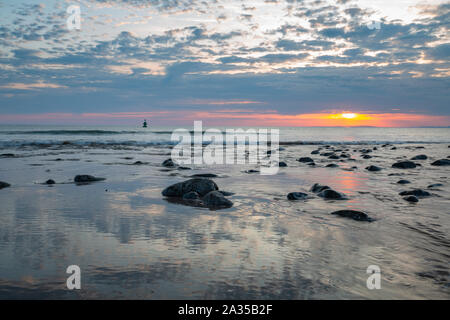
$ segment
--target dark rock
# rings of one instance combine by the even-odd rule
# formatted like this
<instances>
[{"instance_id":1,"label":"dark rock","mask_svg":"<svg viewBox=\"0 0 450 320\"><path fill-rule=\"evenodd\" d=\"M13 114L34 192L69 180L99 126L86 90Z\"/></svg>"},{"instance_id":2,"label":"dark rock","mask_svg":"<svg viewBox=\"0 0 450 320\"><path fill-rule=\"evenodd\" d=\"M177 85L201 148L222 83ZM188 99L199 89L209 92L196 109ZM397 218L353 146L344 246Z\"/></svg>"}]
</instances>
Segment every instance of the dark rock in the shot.
<instances>
[{"instance_id":1,"label":"dark rock","mask_svg":"<svg viewBox=\"0 0 450 320\"><path fill-rule=\"evenodd\" d=\"M328 200L347 200L347 199L344 194L343 194L331 189L326 189L319 193L318 196Z\"/></svg>"},{"instance_id":2,"label":"dark rock","mask_svg":"<svg viewBox=\"0 0 450 320\"><path fill-rule=\"evenodd\" d=\"M441 187L444 185L440 183L436 183L438 184L432 184L428 186L429 189Z\"/></svg>"},{"instance_id":3,"label":"dark rock","mask_svg":"<svg viewBox=\"0 0 450 320\"><path fill-rule=\"evenodd\" d=\"M424 197L428 197L432 195L428 192L420 189L416 189L414 190L408 191L404 191L398 194L401 196L409 196Z\"/></svg>"},{"instance_id":4,"label":"dark rock","mask_svg":"<svg viewBox=\"0 0 450 320\"><path fill-rule=\"evenodd\" d=\"M50 185L52 185L56 183L54 180L50 179L46 181L45 184Z\"/></svg>"},{"instance_id":5,"label":"dark rock","mask_svg":"<svg viewBox=\"0 0 450 320\"><path fill-rule=\"evenodd\" d=\"M397 150L397 147L392 147L391 150Z\"/></svg>"},{"instance_id":6,"label":"dark rock","mask_svg":"<svg viewBox=\"0 0 450 320\"><path fill-rule=\"evenodd\" d=\"M328 157L334 154L334 152L327 152L320 154L321 156Z\"/></svg>"},{"instance_id":7,"label":"dark rock","mask_svg":"<svg viewBox=\"0 0 450 320\"><path fill-rule=\"evenodd\" d=\"M314 160L312 158L308 157L301 157L303 158L298 158L300 159L296 160L302 163L307 163L314 162Z\"/></svg>"},{"instance_id":8,"label":"dark rock","mask_svg":"<svg viewBox=\"0 0 450 320\"><path fill-rule=\"evenodd\" d=\"M10 185L10 184L5 182L0 181L0 189L6 188L11 186Z\"/></svg>"},{"instance_id":9,"label":"dark rock","mask_svg":"<svg viewBox=\"0 0 450 320\"><path fill-rule=\"evenodd\" d=\"M401 161L392 165L393 168L404 169L409 169L416 168L417 166L414 162L408 161Z\"/></svg>"},{"instance_id":10,"label":"dark rock","mask_svg":"<svg viewBox=\"0 0 450 320\"><path fill-rule=\"evenodd\" d=\"M287 164L284 162L279 162L279 167L287 167Z\"/></svg>"},{"instance_id":11,"label":"dark rock","mask_svg":"<svg viewBox=\"0 0 450 320\"><path fill-rule=\"evenodd\" d=\"M349 158L351 157L347 154L343 153L340 155L340 158Z\"/></svg>"},{"instance_id":12,"label":"dark rock","mask_svg":"<svg viewBox=\"0 0 450 320\"><path fill-rule=\"evenodd\" d=\"M411 182L407 180L401 179L403 180L400 180L396 183L399 184L410 184Z\"/></svg>"},{"instance_id":13,"label":"dark rock","mask_svg":"<svg viewBox=\"0 0 450 320\"><path fill-rule=\"evenodd\" d=\"M11 158L15 157L15 155L11 153L3 153L5 154L0 154L0 158Z\"/></svg>"},{"instance_id":14,"label":"dark rock","mask_svg":"<svg viewBox=\"0 0 450 320\"><path fill-rule=\"evenodd\" d=\"M379 149L376 147L374 147L373 150L376 151Z\"/></svg>"},{"instance_id":15,"label":"dark rock","mask_svg":"<svg viewBox=\"0 0 450 320\"><path fill-rule=\"evenodd\" d=\"M339 156L338 156L334 154L330 156L329 155L328 159L335 160L339 159Z\"/></svg>"},{"instance_id":16,"label":"dark rock","mask_svg":"<svg viewBox=\"0 0 450 320\"><path fill-rule=\"evenodd\" d=\"M450 164L450 160L446 159L441 159L439 160L438 160L432 163L431 165L436 166L449 166Z\"/></svg>"},{"instance_id":17,"label":"dark rock","mask_svg":"<svg viewBox=\"0 0 450 320\"><path fill-rule=\"evenodd\" d=\"M363 155L362 158L365 159L372 159L372 156L368 155Z\"/></svg>"},{"instance_id":18,"label":"dark rock","mask_svg":"<svg viewBox=\"0 0 450 320\"><path fill-rule=\"evenodd\" d=\"M186 181L175 184L163 190L162 195L168 197L181 197L187 193L194 191L198 193L201 197L212 191L216 191L219 189L215 182L209 179L203 178L197 178L191 179Z\"/></svg>"},{"instance_id":19,"label":"dark rock","mask_svg":"<svg viewBox=\"0 0 450 320\"><path fill-rule=\"evenodd\" d=\"M316 165L315 162L311 162L306 165L312 166L315 166Z\"/></svg>"},{"instance_id":20,"label":"dark rock","mask_svg":"<svg viewBox=\"0 0 450 320\"><path fill-rule=\"evenodd\" d=\"M178 170L193 170L191 168L187 167L180 166L179 168L178 166Z\"/></svg>"},{"instance_id":21,"label":"dark rock","mask_svg":"<svg viewBox=\"0 0 450 320\"><path fill-rule=\"evenodd\" d=\"M412 158L410 159L413 160L426 160L429 158L425 155L418 155Z\"/></svg>"},{"instance_id":22,"label":"dark rock","mask_svg":"<svg viewBox=\"0 0 450 320\"><path fill-rule=\"evenodd\" d=\"M162 166L167 167L174 167L176 166L174 162L173 163L172 159L169 159L165 160L162 164Z\"/></svg>"},{"instance_id":23,"label":"dark rock","mask_svg":"<svg viewBox=\"0 0 450 320\"><path fill-rule=\"evenodd\" d=\"M315 183L311 189L311 192L318 193L319 193L327 189L330 189L330 187L318 184L317 182L316 185Z\"/></svg>"},{"instance_id":24,"label":"dark rock","mask_svg":"<svg viewBox=\"0 0 450 320\"><path fill-rule=\"evenodd\" d=\"M370 222L374 221L374 219L370 218L366 213L358 211L352 210L339 210L341 211L337 211L330 214L335 215L337 215L343 217L352 219L357 221L361 221Z\"/></svg>"},{"instance_id":25,"label":"dark rock","mask_svg":"<svg viewBox=\"0 0 450 320\"><path fill-rule=\"evenodd\" d=\"M199 200L200 198L199 194L197 192L193 191L192 191L190 192L189 192L183 195L183 200Z\"/></svg>"},{"instance_id":26,"label":"dark rock","mask_svg":"<svg viewBox=\"0 0 450 320\"><path fill-rule=\"evenodd\" d=\"M219 177L216 174L206 173L202 174L195 174L190 177L205 178L212 178Z\"/></svg>"},{"instance_id":27,"label":"dark rock","mask_svg":"<svg viewBox=\"0 0 450 320\"><path fill-rule=\"evenodd\" d=\"M87 183L101 181L106 180L105 178L93 177L95 176L87 175L78 175L74 178L74 182L77 183Z\"/></svg>"},{"instance_id":28,"label":"dark rock","mask_svg":"<svg viewBox=\"0 0 450 320\"><path fill-rule=\"evenodd\" d=\"M377 172L382 170L381 168L373 165L366 167L365 169L372 172Z\"/></svg>"},{"instance_id":29,"label":"dark rock","mask_svg":"<svg viewBox=\"0 0 450 320\"><path fill-rule=\"evenodd\" d=\"M136 165L141 165L145 164L141 161L137 161L132 164Z\"/></svg>"},{"instance_id":30,"label":"dark rock","mask_svg":"<svg viewBox=\"0 0 450 320\"><path fill-rule=\"evenodd\" d=\"M336 164L335 164L329 164L325 166L328 168L336 168L340 166Z\"/></svg>"},{"instance_id":31,"label":"dark rock","mask_svg":"<svg viewBox=\"0 0 450 320\"><path fill-rule=\"evenodd\" d=\"M308 198L308 195L304 193L298 192L288 193L287 198L290 200L304 200Z\"/></svg>"},{"instance_id":32,"label":"dark rock","mask_svg":"<svg viewBox=\"0 0 450 320\"><path fill-rule=\"evenodd\" d=\"M231 196L235 194L235 193L224 191L222 191L218 190L218 193L219 191L222 195L227 196Z\"/></svg>"},{"instance_id":33,"label":"dark rock","mask_svg":"<svg viewBox=\"0 0 450 320\"><path fill-rule=\"evenodd\" d=\"M257 170L251 169L250 170L246 170L245 172L250 174L253 173L258 173L261 171Z\"/></svg>"},{"instance_id":34,"label":"dark rock","mask_svg":"<svg viewBox=\"0 0 450 320\"><path fill-rule=\"evenodd\" d=\"M311 152L312 155L316 155L320 153L320 150L315 150Z\"/></svg>"},{"instance_id":35,"label":"dark rock","mask_svg":"<svg viewBox=\"0 0 450 320\"><path fill-rule=\"evenodd\" d=\"M210 208L229 208L233 206L233 202L225 198L223 194L217 191L211 191L202 198L204 205Z\"/></svg>"},{"instance_id":36,"label":"dark rock","mask_svg":"<svg viewBox=\"0 0 450 320\"><path fill-rule=\"evenodd\" d=\"M419 202L418 198L416 196L410 195L412 196L405 197L403 198L404 200L412 203L416 203Z\"/></svg>"}]
</instances>

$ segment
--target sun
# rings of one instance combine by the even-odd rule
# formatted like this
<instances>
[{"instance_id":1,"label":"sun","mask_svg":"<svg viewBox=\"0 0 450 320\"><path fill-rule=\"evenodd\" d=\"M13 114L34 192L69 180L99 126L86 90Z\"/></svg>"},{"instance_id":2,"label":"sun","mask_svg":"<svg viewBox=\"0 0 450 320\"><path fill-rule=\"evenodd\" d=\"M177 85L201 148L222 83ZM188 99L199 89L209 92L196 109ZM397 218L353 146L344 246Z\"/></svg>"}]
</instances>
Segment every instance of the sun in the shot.
<instances>
[{"instance_id":1,"label":"sun","mask_svg":"<svg viewBox=\"0 0 450 320\"><path fill-rule=\"evenodd\" d=\"M357 118L357 114L353 113L342 113L341 116L346 119L353 119Z\"/></svg>"}]
</instances>

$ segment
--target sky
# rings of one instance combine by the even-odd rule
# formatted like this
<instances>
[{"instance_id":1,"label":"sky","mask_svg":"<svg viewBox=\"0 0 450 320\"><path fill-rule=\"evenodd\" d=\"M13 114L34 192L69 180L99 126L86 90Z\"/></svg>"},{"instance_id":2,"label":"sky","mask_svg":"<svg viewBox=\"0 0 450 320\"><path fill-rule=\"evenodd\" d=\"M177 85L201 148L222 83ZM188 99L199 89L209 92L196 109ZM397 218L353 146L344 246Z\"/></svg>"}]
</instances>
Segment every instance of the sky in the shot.
<instances>
[{"instance_id":1,"label":"sky","mask_svg":"<svg viewBox=\"0 0 450 320\"><path fill-rule=\"evenodd\" d=\"M0 124L26 123L73 124L139 124L144 118L157 125L188 125L199 119L207 125L295 126L450 126L450 32L450 1L386 0L254 0L250 1L232 0L48 0L44 1L0 0ZM73 11L66 11L75 5L80 8L80 29L74 28Z\"/></svg>"}]
</instances>

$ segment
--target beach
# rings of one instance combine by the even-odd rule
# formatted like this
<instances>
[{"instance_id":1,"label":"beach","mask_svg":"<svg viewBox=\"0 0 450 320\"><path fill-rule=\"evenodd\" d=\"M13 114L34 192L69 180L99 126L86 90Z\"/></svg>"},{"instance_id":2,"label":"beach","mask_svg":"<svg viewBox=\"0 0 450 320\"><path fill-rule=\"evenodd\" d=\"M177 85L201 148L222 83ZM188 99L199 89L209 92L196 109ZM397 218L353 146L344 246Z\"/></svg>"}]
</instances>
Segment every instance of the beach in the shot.
<instances>
[{"instance_id":1,"label":"beach","mask_svg":"<svg viewBox=\"0 0 450 320\"><path fill-rule=\"evenodd\" d=\"M170 157L174 143L169 140L173 128L133 128L101 127L1 126L0 131L0 180L11 185L0 190L0 298L61 299L444 299L450 299L450 201L449 166L431 165L450 156L450 128L280 128L279 160L287 164L274 175L261 175L256 165L191 165L188 170L161 165ZM192 179L195 174L210 174L220 190L231 193L225 197L234 204L228 208L212 208L188 205L162 195L163 190L172 185ZM82 290L69 291L66 287L66 267L78 264L82 273ZM383 290L369 290L366 284L368 266L380 266ZM317 182L345 196L342 200L324 198L311 189ZM355 210L367 214L371 221L360 221L333 213L340 210ZM83 184L73 183L76 175L92 175L106 180ZM416 197L418 202L407 201L401 192L419 190L425 192ZM396 168L391 165L404 161L413 161L415 168ZM307 194L304 200L288 200L287 195L294 192ZM297 161L308 156L316 165L308 161ZM366 170L370 165L381 170ZM46 184L50 178L56 183Z\"/></svg>"}]
</instances>

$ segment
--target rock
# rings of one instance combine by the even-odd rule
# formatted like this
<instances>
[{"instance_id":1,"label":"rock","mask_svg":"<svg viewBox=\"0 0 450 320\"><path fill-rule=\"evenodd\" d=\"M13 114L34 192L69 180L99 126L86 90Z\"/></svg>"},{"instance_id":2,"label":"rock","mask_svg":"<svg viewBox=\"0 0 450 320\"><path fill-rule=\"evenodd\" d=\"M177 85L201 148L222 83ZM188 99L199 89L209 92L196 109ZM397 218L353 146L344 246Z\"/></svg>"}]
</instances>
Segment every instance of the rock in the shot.
<instances>
[{"instance_id":1,"label":"rock","mask_svg":"<svg viewBox=\"0 0 450 320\"><path fill-rule=\"evenodd\" d=\"M52 185L56 183L54 180L50 179L46 181L45 184L50 185Z\"/></svg>"},{"instance_id":2,"label":"rock","mask_svg":"<svg viewBox=\"0 0 450 320\"><path fill-rule=\"evenodd\" d=\"M321 156L328 157L334 154L334 152L327 152L320 154Z\"/></svg>"},{"instance_id":3,"label":"rock","mask_svg":"<svg viewBox=\"0 0 450 320\"><path fill-rule=\"evenodd\" d=\"M416 203L419 202L418 198L416 196L410 195L412 196L405 197L403 198L404 200L412 203Z\"/></svg>"},{"instance_id":4,"label":"rock","mask_svg":"<svg viewBox=\"0 0 450 320\"><path fill-rule=\"evenodd\" d=\"M427 187L428 188L430 189L435 188L441 187L444 185L440 183L436 183L438 184L432 184Z\"/></svg>"},{"instance_id":5,"label":"rock","mask_svg":"<svg viewBox=\"0 0 450 320\"><path fill-rule=\"evenodd\" d=\"M212 178L219 177L216 174L206 173L202 174L195 174L190 177L205 178Z\"/></svg>"},{"instance_id":6,"label":"rock","mask_svg":"<svg viewBox=\"0 0 450 320\"><path fill-rule=\"evenodd\" d=\"M190 191L192 192L189 192L183 195L183 200L198 200L200 199L200 195L196 192L194 191Z\"/></svg>"},{"instance_id":7,"label":"rock","mask_svg":"<svg viewBox=\"0 0 450 320\"><path fill-rule=\"evenodd\" d=\"M312 166L315 166L316 165L315 162L311 162L306 165Z\"/></svg>"},{"instance_id":8,"label":"rock","mask_svg":"<svg viewBox=\"0 0 450 320\"><path fill-rule=\"evenodd\" d=\"M372 172L377 172L382 170L381 168L373 165L366 167L365 169Z\"/></svg>"},{"instance_id":9,"label":"rock","mask_svg":"<svg viewBox=\"0 0 450 320\"><path fill-rule=\"evenodd\" d=\"M335 164L329 164L325 166L328 168L336 168L340 166L336 164Z\"/></svg>"},{"instance_id":10,"label":"rock","mask_svg":"<svg viewBox=\"0 0 450 320\"><path fill-rule=\"evenodd\" d=\"M372 159L372 156L368 155L365 155L361 158L366 159Z\"/></svg>"},{"instance_id":11,"label":"rock","mask_svg":"<svg viewBox=\"0 0 450 320\"><path fill-rule=\"evenodd\" d=\"M410 184L411 182L407 180L401 179L403 180L400 180L396 183L399 184Z\"/></svg>"},{"instance_id":12,"label":"rock","mask_svg":"<svg viewBox=\"0 0 450 320\"><path fill-rule=\"evenodd\" d=\"M391 150L397 150L397 147L392 147Z\"/></svg>"},{"instance_id":13,"label":"rock","mask_svg":"<svg viewBox=\"0 0 450 320\"><path fill-rule=\"evenodd\" d=\"M163 190L162 195L166 197L182 197L187 193L194 191L198 193L202 197L208 193L212 191L216 191L219 189L215 182L209 179L203 178L196 178L181 182L170 186Z\"/></svg>"},{"instance_id":14,"label":"rock","mask_svg":"<svg viewBox=\"0 0 450 320\"><path fill-rule=\"evenodd\" d=\"M141 165L145 164L141 161L137 161L132 164L134 165Z\"/></svg>"},{"instance_id":15,"label":"rock","mask_svg":"<svg viewBox=\"0 0 450 320\"><path fill-rule=\"evenodd\" d=\"M409 196L424 197L428 197L432 195L428 192L420 189L416 189L414 190L408 191L404 191L398 194L401 196Z\"/></svg>"},{"instance_id":16,"label":"rock","mask_svg":"<svg viewBox=\"0 0 450 320\"><path fill-rule=\"evenodd\" d=\"M284 162L279 162L279 167L287 167L287 164Z\"/></svg>"},{"instance_id":17,"label":"rock","mask_svg":"<svg viewBox=\"0 0 450 320\"><path fill-rule=\"evenodd\" d=\"M327 200L347 200L347 199L344 194L343 194L331 189L326 189L324 190L317 195Z\"/></svg>"},{"instance_id":18,"label":"rock","mask_svg":"<svg viewBox=\"0 0 450 320\"><path fill-rule=\"evenodd\" d=\"M174 167L176 166L174 162L173 163L172 159L169 159L165 160L162 164L162 166L167 167Z\"/></svg>"},{"instance_id":19,"label":"rock","mask_svg":"<svg viewBox=\"0 0 450 320\"><path fill-rule=\"evenodd\" d=\"M10 184L5 182L0 181L0 189L6 188L11 186L10 185Z\"/></svg>"},{"instance_id":20,"label":"rock","mask_svg":"<svg viewBox=\"0 0 450 320\"><path fill-rule=\"evenodd\" d=\"M347 218L350 218L357 221L361 221L370 222L374 221L374 219L370 218L366 213L358 211L352 210L339 210L341 211L337 211L330 214L335 215L336 215Z\"/></svg>"},{"instance_id":21,"label":"rock","mask_svg":"<svg viewBox=\"0 0 450 320\"><path fill-rule=\"evenodd\" d=\"M410 159L413 160L426 160L429 158L425 155L418 155L412 158Z\"/></svg>"},{"instance_id":22,"label":"rock","mask_svg":"<svg viewBox=\"0 0 450 320\"><path fill-rule=\"evenodd\" d=\"M261 171L257 170L251 169L250 170L246 170L245 173L250 173L248 174L254 173L258 173Z\"/></svg>"},{"instance_id":23,"label":"rock","mask_svg":"<svg viewBox=\"0 0 450 320\"><path fill-rule=\"evenodd\" d=\"M320 153L320 150L315 150L311 152L312 155L316 155Z\"/></svg>"},{"instance_id":24,"label":"rock","mask_svg":"<svg viewBox=\"0 0 450 320\"><path fill-rule=\"evenodd\" d=\"M235 194L235 193L224 191L222 191L218 190L218 193L219 191L222 195L227 196L231 196Z\"/></svg>"},{"instance_id":25,"label":"rock","mask_svg":"<svg viewBox=\"0 0 450 320\"><path fill-rule=\"evenodd\" d=\"M106 180L105 178L93 177L95 176L87 175L78 175L74 178L74 182L77 183L87 183L101 181Z\"/></svg>"},{"instance_id":26,"label":"rock","mask_svg":"<svg viewBox=\"0 0 450 320\"><path fill-rule=\"evenodd\" d=\"M233 206L233 202L225 198L223 194L217 191L211 191L202 198L204 205L210 208L229 208Z\"/></svg>"},{"instance_id":27,"label":"rock","mask_svg":"<svg viewBox=\"0 0 450 320\"><path fill-rule=\"evenodd\" d=\"M317 182L316 185L315 183L311 189L311 192L317 193L322 192L322 191L327 189L331 189L330 187L318 184Z\"/></svg>"},{"instance_id":28,"label":"rock","mask_svg":"<svg viewBox=\"0 0 450 320\"><path fill-rule=\"evenodd\" d=\"M340 155L340 158L349 158L351 157L347 154L343 153Z\"/></svg>"},{"instance_id":29,"label":"rock","mask_svg":"<svg viewBox=\"0 0 450 320\"><path fill-rule=\"evenodd\" d=\"M334 154L332 156L331 154L328 158L328 159L335 160L339 159L339 156L338 156Z\"/></svg>"},{"instance_id":30,"label":"rock","mask_svg":"<svg viewBox=\"0 0 450 320\"><path fill-rule=\"evenodd\" d=\"M287 198L290 200L304 200L308 198L308 194L303 193L299 192L288 193Z\"/></svg>"},{"instance_id":31,"label":"rock","mask_svg":"<svg viewBox=\"0 0 450 320\"><path fill-rule=\"evenodd\" d=\"M180 166L179 168L178 166L178 170L193 170L191 168L187 167Z\"/></svg>"},{"instance_id":32,"label":"rock","mask_svg":"<svg viewBox=\"0 0 450 320\"><path fill-rule=\"evenodd\" d=\"M0 158L11 158L15 157L15 155L11 153L3 153L5 154L0 154Z\"/></svg>"},{"instance_id":33,"label":"rock","mask_svg":"<svg viewBox=\"0 0 450 320\"><path fill-rule=\"evenodd\" d=\"M416 168L417 166L414 162L408 161L401 161L392 165L393 168L404 169L409 169Z\"/></svg>"},{"instance_id":34,"label":"rock","mask_svg":"<svg viewBox=\"0 0 450 320\"><path fill-rule=\"evenodd\" d=\"M298 158L300 159L296 160L302 163L307 163L314 162L314 160L312 158L308 157L301 157L303 158Z\"/></svg>"},{"instance_id":35,"label":"rock","mask_svg":"<svg viewBox=\"0 0 450 320\"><path fill-rule=\"evenodd\" d=\"M446 159L441 159L439 160L438 160L432 163L431 165L436 166L449 166L450 164L450 160Z\"/></svg>"}]
</instances>

